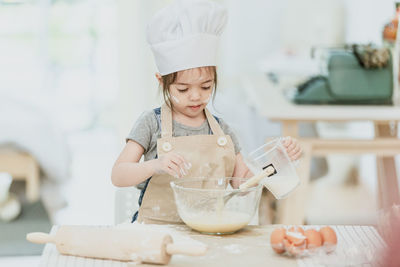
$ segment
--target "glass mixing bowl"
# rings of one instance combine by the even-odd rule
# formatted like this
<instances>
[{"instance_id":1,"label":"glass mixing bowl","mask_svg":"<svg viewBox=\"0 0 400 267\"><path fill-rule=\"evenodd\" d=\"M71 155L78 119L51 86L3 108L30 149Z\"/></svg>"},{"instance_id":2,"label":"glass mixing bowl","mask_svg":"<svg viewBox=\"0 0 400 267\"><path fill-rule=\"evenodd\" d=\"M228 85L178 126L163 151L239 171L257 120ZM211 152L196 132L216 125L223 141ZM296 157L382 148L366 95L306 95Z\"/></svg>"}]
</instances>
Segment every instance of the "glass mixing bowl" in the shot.
<instances>
[{"instance_id":1,"label":"glass mixing bowl","mask_svg":"<svg viewBox=\"0 0 400 267\"><path fill-rule=\"evenodd\" d=\"M214 178L210 179L198 178L185 178L170 182L173 191L178 212L182 220L191 228L205 234L231 234L246 226L254 215L258 207L262 190L262 184L258 185L242 190L236 189L240 184L248 180L244 178ZM224 196L232 193L236 193L224 203Z\"/></svg>"}]
</instances>

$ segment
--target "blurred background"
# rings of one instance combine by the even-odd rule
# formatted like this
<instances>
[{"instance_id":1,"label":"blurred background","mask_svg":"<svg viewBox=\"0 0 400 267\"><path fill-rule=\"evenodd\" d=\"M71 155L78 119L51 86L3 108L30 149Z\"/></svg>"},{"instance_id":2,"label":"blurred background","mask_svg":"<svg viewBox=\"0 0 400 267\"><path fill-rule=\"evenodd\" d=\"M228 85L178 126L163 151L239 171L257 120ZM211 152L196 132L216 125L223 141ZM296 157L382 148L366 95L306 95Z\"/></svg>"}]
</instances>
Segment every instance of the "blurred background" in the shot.
<instances>
[{"instance_id":1,"label":"blurred background","mask_svg":"<svg viewBox=\"0 0 400 267\"><path fill-rule=\"evenodd\" d=\"M122 218L131 216L130 210L117 217L116 212L126 199L119 199L109 177L113 164L125 144L125 138L141 112L160 106L162 102L154 74L157 70L145 36L146 24L153 14L172 1L157 0L0 0L0 156L0 164L3 177L13 177L9 194L20 203L0 218L0 266L34 266L39 260L40 250L22 242L28 226L48 232L52 224L113 224ZM334 46L350 43L388 45L382 38L385 25L389 27L396 15L395 0L248 0L217 0L229 9L229 21L221 42L218 71L219 79L217 98L210 107L216 115L224 118L237 133L244 153L252 150L269 138L282 135L281 125L262 115L254 103L249 87L263 87L267 91L269 85L277 83L270 76L279 77L279 87L289 87L314 74L314 65L310 63L310 51L313 46ZM311 171L311 188L306 221L310 224L376 224L377 193L375 159L374 155L352 156L337 155L313 159ZM373 126L370 122L341 123L322 123L301 125L300 132L306 136L363 138L374 137ZM33 184L27 193L28 179L32 172L38 174L40 186ZM129 205L135 207L137 194L129 194ZM11 167L20 171L19 175L12 175Z\"/></svg>"}]
</instances>

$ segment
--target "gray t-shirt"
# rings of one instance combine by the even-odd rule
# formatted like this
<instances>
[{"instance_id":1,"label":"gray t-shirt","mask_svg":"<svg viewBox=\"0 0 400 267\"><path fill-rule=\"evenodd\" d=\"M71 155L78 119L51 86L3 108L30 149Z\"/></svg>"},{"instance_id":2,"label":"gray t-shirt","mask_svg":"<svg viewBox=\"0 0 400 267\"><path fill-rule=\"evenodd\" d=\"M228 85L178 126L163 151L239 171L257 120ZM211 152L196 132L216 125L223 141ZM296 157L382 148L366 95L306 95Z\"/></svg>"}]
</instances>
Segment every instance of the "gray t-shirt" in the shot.
<instances>
[{"instance_id":1,"label":"gray t-shirt","mask_svg":"<svg viewBox=\"0 0 400 267\"><path fill-rule=\"evenodd\" d=\"M157 139L161 138L161 131L160 108L157 109L143 112L134 125L125 141L132 140L140 144L144 149L144 160L147 161L156 158L157 152ZM184 125L173 120L173 137L196 135L206 135L212 133L207 120L198 127L192 127ZM236 136L230 127L220 118L217 119L221 128L225 134L230 136L233 142L235 153L239 153L241 149ZM143 188L145 182L144 182L137 186L140 190Z\"/></svg>"}]
</instances>

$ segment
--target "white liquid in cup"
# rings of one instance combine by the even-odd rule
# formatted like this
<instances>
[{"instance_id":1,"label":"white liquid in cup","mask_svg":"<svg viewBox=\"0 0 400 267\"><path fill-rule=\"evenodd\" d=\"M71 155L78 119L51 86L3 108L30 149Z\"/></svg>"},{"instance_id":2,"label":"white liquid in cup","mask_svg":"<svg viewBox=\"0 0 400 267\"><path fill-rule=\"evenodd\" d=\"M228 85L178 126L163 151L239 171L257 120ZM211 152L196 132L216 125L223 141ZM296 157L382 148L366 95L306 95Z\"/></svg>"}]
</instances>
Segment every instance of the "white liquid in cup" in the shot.
<instances>
[{"instance_id":1,"label":"white liquid in cup","mask_svg":"<svg viewBox=\"0 0 400 267\"><path fill-rule=\"evenodd\" d=\"M276 199L280 199L284 198L296 188L299 184L299 179L295 176L283 176L276 175L269 177L262 180L262 184L267 187L269 191L273 194Z\"/></svg>"}]
</instances>

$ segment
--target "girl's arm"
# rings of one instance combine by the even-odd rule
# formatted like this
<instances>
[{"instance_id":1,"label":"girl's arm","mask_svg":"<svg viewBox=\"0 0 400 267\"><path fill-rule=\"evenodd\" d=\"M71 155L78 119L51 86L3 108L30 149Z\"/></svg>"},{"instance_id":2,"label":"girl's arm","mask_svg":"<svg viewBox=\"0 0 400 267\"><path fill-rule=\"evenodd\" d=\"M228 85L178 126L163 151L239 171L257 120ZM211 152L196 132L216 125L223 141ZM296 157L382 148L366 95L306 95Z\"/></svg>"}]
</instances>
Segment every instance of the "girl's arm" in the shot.
<instances>
[{"instance_id":1,"label":"girl's arm","mask_svg":"<svg viewBox=\"0 0 400 267\"><path fill-rule=\"evenodd\" d=\"M180 178L186 175L186 170L190 169L190 164L185 161L183 157L173 152L170 152L156 159L140 162L139 162L144 152L144 148L139 144L134 141L129 140L125 147L118 158L113 167L111 176L112 182L115 186L124 187L137 185L144 181L155 173L167 173L176 177L176 178Z\"/></svg>"},{"instance_id":2,"label":"girl's arm","mask_svg":"<svg viewBox=\"0 0 400 267\"><path fill-rule=\"evenodd\" d=\"M243 157L241 153L237 153L239 154L236 154L235 162L235 166L233 176L234 177L249 178L253 176L253 174L249 169L245 163L243 159Z\"/></svg>"},{"instance_id":3,"label":"girl's arm","mask_svg":"<svg viewBox=\"0 0 400 267\"><path fill-rule=\"evenodd\" d=\"M235 161L235 165L234 170L233 177L245 178L249 178L253 176L253 174L249 169L245 163L243 159L243 157L241 153L237 153L236 156ZM240 181L234 180L231 183L232 187L234 188L238 188L240 185Z\"/></svg>"},{"instance_id":4,"label":"girl's arm","mask_svg":"<svg viewBox=\"0 0 400 267\"><path fill-rule=\"evenodd\" d=\"M111 178L113 185L121 187L134 186L139 184L154 174L153 161L155 160L151 160L139 163L140 159L144 152L144 148L136 142L129 140L123 150L114 164L112 171Z\"/></svg>"}]
</instances>

